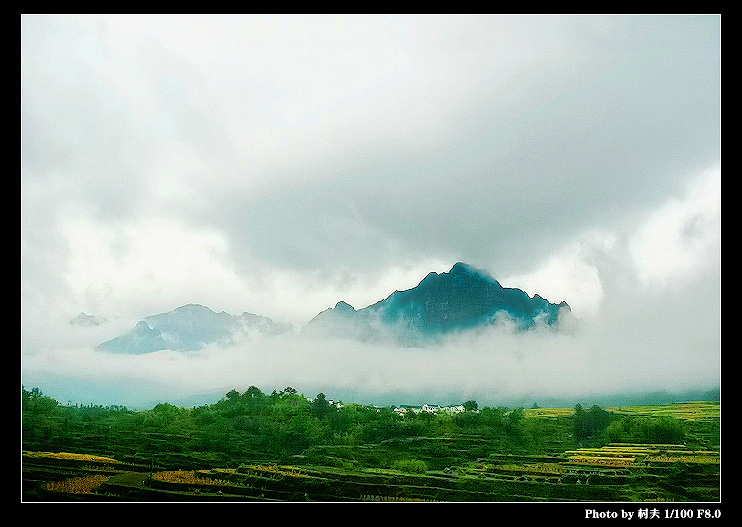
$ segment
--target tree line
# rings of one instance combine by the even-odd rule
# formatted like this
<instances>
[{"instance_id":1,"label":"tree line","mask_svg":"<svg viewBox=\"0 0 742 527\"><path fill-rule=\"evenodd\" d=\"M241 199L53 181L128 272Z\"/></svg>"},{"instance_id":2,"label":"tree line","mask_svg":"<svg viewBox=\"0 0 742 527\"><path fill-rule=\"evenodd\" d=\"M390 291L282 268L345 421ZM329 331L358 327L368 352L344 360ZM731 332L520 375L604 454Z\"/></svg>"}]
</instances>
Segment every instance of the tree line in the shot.
<instances>
[{"instance_id":1,"label":"tree line","mask_svg":"<svg viewBox=\"0 0 742 527\"><path fill-rule=\"evenodd\" d=\"M597 406L586 409L577 404L573 415L556 418L526 418L524 408L479 407L475 401L466 401L463 412L451 414L445 413L409 412L403 416L390 407L378 407L354 403L333 405L322 392L310 399L290 387L269 394L252 385L243 394L233 389L215 404L188 408L162 403L149 410L129 410L123 407L66 406L43 394L38 388L22 389L22 440L24 449L50 451L91 451L123 460L149 462L153 459L184 464L190 462L216 466L265 459L288 462L321 446L350 447L373 444L405 444L403 440L417 438L446 438L462 442L475 455L486 455L490 452L532 454L550 453L582 446L619 442L681 443L685 433L682 422L673 418L643 419L615 415Z\"/></svg>"}]
</instances>

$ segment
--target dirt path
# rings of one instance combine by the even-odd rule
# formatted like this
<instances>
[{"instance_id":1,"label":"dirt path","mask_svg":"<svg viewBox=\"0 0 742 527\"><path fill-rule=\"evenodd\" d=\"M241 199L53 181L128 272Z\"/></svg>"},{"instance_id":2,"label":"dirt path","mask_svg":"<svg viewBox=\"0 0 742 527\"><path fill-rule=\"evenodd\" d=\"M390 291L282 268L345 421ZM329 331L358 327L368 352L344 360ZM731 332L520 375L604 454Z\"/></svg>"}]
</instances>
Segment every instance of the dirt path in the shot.
<instances>
[{"instance_id":1,"label":"dirt path","mask_svg":"<svg viewBox=\"0 0 742 527\"><path fill-rule=\"evenodd\" d=\"M114 485L118 485L137 488L145 488L145 482L148 476L148 472L141 472L127 471L111 476L107 483Z\"/></svg>"},{"instance_id":2,"label":"dirt path","mask_svg":"<svg viewBox=\"0 0 742 527\"><path fill-rule=\"evenodd\" d=\"M183 498L187 498L187 501L199 500L210 501L208 500L229 501L252 501L250 497L240 494L232 494L214 490L213 492L207 487L197 492L190 490L179 490L167 489L169 490L148 487L145 483L149 475L148 472L125 471L111 476L105 485L109 485L120 488L123 487L130 489L135 493L131 495L139 495L138 491L144 491L146 496L146 500L159 501L158 496L165 497L164 501L173 501L173 497L183 497L181 498L175 498L175 501L185 501Z\"/></svg>"}]
</instances>

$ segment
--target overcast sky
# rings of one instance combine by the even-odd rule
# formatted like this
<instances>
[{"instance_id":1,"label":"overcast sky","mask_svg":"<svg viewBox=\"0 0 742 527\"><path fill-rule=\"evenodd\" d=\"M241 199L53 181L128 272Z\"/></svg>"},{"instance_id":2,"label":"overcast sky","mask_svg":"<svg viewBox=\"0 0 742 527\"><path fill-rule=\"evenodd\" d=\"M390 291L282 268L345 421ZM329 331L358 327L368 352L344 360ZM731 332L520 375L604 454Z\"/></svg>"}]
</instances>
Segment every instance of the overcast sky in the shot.
<instances>
[{"instance_id":1,"label":"overcast sky","mask_svg":"<svg viewBox=\"0 0 742 527\"><path fill-rule=\"evenodd\" d=\"M21 337L22 381L60 398L93 397L143 401L255 385L267 391L290 385L309 395L339 387L374 393L414 388L482 397L509 391L578 394L635 387L662 389L718 385L720 361L720 16L161 16L21 16ZM580 324L566 336L491 335L428 352L422 369L418 352L334 343L250 343L238 349L186 357L165 352L145 357L109 357L91 347L132 328L139 319L192 302L235 314L250 312L300 326L341 299L359 308L417 284L429 271L446 272L458 260L482 269L505 285L569 304ZM72 328L67 322L82 311L110 321L99 328Z\"/></svg>"}]
</instances>

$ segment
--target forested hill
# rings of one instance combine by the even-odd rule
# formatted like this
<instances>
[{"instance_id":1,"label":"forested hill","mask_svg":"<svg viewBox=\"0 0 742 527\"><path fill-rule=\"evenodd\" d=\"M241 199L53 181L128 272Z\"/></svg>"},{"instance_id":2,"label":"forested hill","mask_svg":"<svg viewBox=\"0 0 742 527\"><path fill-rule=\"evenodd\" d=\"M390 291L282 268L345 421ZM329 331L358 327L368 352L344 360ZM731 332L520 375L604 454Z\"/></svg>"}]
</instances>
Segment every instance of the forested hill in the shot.
<instances>
[{"instance_id":1,"label":"forested hill","mask_svg":"<svg viewBox=\"0 0 742 527\"><path fill-rule=\"evenodd\" d=\"M693 422L672 417L653 419L613 413L596 406L584 409L577 404L574 410L541 417L531 409L479 407L475 401L465 401L455 407L422 409L383 407L334 402L321 393L310 399L290 388L268 394L253 386L243 393L232 390L215 404L189 408L162 403L149 410L137 411L115 406L64 406L35 388L29 391L22 387L22 449L38 451L93 452L129 462L154 463L164 467L200 467L233 465L258 459L285 462L349 463L390 464L390 459L340 459L337 449L425 438L435 439L433 443L415 443L414 457L422 459L432 468L448 466L462 456L473 459L493 453L538 454L560 452L590 444L598 445L610 442L696 443L703 448L718 446L718 434L713 430L701 433ZM384 457L383 448L377 454Z\"/></svg>"}]
</instances>

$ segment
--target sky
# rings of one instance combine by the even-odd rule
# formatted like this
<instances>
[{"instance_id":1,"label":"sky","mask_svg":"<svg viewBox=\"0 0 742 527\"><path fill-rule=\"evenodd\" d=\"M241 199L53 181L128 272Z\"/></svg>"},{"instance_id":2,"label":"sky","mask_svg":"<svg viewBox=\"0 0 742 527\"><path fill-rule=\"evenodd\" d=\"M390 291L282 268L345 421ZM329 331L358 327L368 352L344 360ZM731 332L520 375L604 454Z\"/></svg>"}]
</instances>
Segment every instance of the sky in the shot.
<instances>
[{"instance_id":1,"label":"sky","mask_svg":"<svg viewBox=\"0 0 742 527\"><path fill-rule=\"evenodd\" d=\"M21 17L21 381L63 402L141 405L244 390L253 385L267 392L291 386L308 396L342 394L368 400L390 393L410 404L422 398L501 402L513 397L585 397L628 390L708 389L720 386L721 334L720 15L542 15L296 15L26 15ZM495 329L424 351L338 341L308 342L293 336L186 355L168 351L141 356L115 356L93 350L97 344L131 330L137 320L193 302L233 314L254 313L299 327L342 299L359 309L416 284L430 271L445 272L460 260L486 272L503 284L571 306L576 323L557 335L517 335ZM74 327L68 322L82 311L108 321L97 327Z\"/></svg>"}]
</instances>

